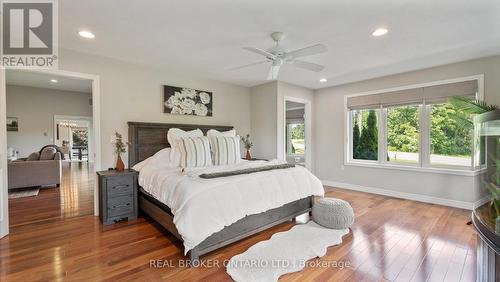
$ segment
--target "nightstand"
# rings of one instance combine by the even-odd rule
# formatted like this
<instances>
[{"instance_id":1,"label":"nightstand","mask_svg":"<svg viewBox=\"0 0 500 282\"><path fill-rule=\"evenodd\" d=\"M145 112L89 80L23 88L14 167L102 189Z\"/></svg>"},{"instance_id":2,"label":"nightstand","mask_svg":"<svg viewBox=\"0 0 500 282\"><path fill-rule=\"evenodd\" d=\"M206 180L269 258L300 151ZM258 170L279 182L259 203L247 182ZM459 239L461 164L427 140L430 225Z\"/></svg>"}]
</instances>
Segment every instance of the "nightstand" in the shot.
<instances>
[{"instance_id":1,"label":"nightstand","mask_svg":"<svg viewBox=\"0 0 500 282\"><path fill-rule=\"evenodd\" d=\"M138 214L137 185L138 172L133 170L127 169L129 170L119 171L113 170L97 172L99 189L99 216L103 224L112 224L124 219L136 219Z\"/></svg>"}]
</instances>

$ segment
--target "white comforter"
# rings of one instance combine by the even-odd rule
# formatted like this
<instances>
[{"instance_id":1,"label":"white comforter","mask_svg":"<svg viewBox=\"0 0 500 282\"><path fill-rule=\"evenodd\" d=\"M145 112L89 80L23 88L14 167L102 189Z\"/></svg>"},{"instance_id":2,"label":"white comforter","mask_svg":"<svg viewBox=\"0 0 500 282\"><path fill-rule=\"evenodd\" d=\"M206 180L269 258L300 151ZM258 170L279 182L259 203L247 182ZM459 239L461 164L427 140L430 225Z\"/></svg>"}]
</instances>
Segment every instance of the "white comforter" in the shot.
<instances>
[{"instance_id":1,"label":"white comforter","mask_svg":"<svg viewBox=\"0 0 500 282\"><path fill-rule=\"evenodd\" d=\"M243 161L237 165L190 169L182 172L180 168L170 168L159 165L146 165L140 170L139 183L148 193L171 208L173 214L176 227L184 242L185 254L212 234L248 215L260 213L311 195L323 196L324 190L320 181L306 169L299 166L287 169L280 169L249 174L211 179L202 179L198 177L199 174L266 165L279 162L252 161L254 162Z\"/></svg>"}]
</instances>

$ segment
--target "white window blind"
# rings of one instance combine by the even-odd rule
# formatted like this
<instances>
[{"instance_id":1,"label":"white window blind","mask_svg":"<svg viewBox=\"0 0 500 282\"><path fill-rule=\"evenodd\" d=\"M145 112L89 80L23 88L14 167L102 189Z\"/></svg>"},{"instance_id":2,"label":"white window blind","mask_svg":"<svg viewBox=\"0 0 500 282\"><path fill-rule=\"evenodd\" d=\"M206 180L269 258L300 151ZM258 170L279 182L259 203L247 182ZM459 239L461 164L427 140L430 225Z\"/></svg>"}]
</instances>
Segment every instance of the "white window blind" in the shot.
<instances>
[{"instance_id":1,"label":"white window blind","mask_svg":"<svg viewBox=\"0 0 500 282\"><path fill-rule=\"evenodd\" d=\"M374 94L349 97L347 99L347 106L349 110L361 109L377 108L381 106L385 106L411 104L420 103L424 100L428 103L447 101L445 99L455 96L466 96L475 97L478 89L477 80L472 80L470 81L458 82L432 86L396 91Z\"/></svg>"}]
</instances>

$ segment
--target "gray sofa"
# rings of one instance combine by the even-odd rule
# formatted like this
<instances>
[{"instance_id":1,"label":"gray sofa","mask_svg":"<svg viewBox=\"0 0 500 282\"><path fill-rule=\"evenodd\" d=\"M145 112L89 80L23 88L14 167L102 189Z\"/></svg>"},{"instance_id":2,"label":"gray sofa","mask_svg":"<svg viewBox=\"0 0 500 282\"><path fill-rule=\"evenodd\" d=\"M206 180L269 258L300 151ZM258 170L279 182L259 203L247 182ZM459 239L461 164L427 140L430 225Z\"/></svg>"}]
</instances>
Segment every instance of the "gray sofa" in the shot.
<instances>
[{"instance_id":1,"label":"gray sofa","mask_svg":"<svg viewBox=\"0 0 500 282\"><path fill-rule=\"evenodd\" d=\"M62 164L61 159L62 158L60 153L50 149L44 149L43 153L33 153L25 160L21 160L13 161L8 163L8 190L28 187L56 185L59 188L61 181Z\"/></svg>"}]
</instances>

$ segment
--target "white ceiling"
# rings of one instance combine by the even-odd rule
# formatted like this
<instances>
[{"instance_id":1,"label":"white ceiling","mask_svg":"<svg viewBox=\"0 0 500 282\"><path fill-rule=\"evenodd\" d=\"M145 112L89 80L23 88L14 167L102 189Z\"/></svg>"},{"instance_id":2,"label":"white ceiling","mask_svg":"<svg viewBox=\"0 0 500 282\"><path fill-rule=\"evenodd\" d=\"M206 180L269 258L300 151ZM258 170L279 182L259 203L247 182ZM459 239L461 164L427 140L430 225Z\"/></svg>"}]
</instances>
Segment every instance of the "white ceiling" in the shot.
<instances>
[{"instance_id":1,"label":"white ceiling","mask_svg":"<svg viewBox=\"0 0 500 282\"><path fill-rule=\"evenodd\" d=\"M319 74L287 66L283 67L278 80L300 85L314 89L339 84L476 58L500 53L500 0L367 0L363 1L345 0L244 0L240 1L228 0L195 1L191 0L151 0L147 1L127 0L87 0L83 1L59 1L59 29L60 47L173 70L187 71L195 75L250 86L265 82L267 71L266 65L231 71L227 69L262 60L260 56L241 49L247 45L265 49L271 47L273 43L268 35L274 31L284 31L287 37L281 44L290 50L322 42L329 48L329 53L303 58L307 61L323 64L327 67ZM97 37L91 40L79 38L76 32L81 29L90 29ZM385 27L390 30L386 36L375 38L370 33L378 27ZM328 78L328 82L322 84L317 81L322 77Z\"/></svg>"},{"instance_id":2,"label":"white ceiling","mask_svg":"<svg viewBox=\"0 0 500 282\"><path fill-rule=\"evenodd\" d=\"M23 70L6 70L6 81L7 85L25 86L68 91L88 93L92 93L92 81L83 79L71 78L44 73L40 72L35 72ZM51 80L56 79L58 83L52 83Z\"/></svg>"}]
</instances>

